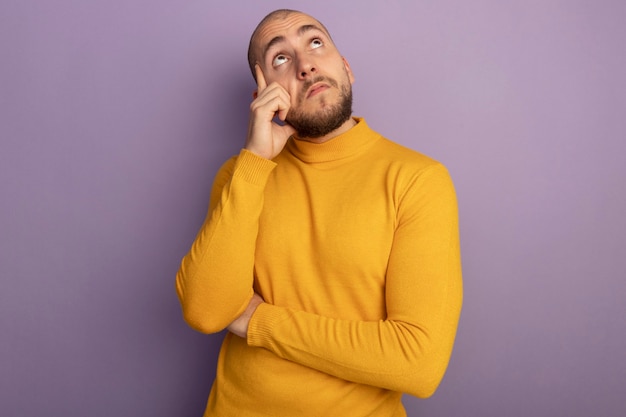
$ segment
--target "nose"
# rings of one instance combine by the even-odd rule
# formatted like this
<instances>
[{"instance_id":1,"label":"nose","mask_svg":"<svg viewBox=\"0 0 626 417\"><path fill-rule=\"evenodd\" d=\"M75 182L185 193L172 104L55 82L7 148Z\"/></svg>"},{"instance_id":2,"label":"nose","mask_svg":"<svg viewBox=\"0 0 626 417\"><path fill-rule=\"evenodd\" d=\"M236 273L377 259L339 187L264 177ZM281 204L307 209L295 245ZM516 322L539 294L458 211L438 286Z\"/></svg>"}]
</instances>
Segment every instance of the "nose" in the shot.
<instances>
[{"instance_id":1,"label":"nose","mask_svg":"<svg viewBox=\"0 0 626 417\"><path fill-rule=\"evenodd\" d=\"M316 66L312 59L308 57L303 57L298 60L298 78L302 80L306 79L314 75L317 71Z\"/></svg>"}]
</instances>

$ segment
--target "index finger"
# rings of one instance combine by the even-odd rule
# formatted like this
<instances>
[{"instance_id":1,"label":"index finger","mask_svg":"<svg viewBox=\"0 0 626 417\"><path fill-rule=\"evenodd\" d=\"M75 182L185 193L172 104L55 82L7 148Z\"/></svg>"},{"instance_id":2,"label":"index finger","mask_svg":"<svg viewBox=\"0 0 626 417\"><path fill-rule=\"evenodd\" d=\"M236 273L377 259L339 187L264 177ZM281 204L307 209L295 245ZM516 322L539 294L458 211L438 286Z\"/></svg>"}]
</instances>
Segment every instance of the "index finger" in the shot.
<instances>
[{"instance_id":1,"label":"index finger","mask_svg":"<svg viewBox=\"0 0 626 417\"><path fill-rule=\"evenodd\" d=\"M255 64L255 72L256 76L257 86L258 93L262 92L267 86L267 84L262 71L259 64Z\"/></svg>"}]
</instances>

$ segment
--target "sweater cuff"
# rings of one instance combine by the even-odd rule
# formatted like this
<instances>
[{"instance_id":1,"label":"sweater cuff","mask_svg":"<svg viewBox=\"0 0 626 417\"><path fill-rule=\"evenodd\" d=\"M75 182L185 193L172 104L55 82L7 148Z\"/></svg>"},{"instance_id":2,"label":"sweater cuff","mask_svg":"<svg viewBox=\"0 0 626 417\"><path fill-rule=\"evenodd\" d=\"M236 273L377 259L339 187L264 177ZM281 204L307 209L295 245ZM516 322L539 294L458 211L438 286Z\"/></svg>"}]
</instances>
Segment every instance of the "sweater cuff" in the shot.
<instances>
[{"instance_id":1,"label":"sweater cuff","mask_svg":"<svg viewBox=\"0 0 626 417\"><path fill-rule=\"evenodd\" d=\"M262 303L257 308L253 314L248 324L247 343L249 346L262 347L273 351L274 345L272 335L272 329L280 323L288 319L290 315L287 309L266 303Z\"/></svg>"},{"instance_id":2,"label":"sweater cuff","mask_svg":"<svg viewBox=\"0 0 626 417\"><path fill-rule=\"evenodd\" d=\"M254 185L264 186L270 174L277 165L275 162L261 157L245 149L242 149L236 161L233 177L239 178Z\"/></svg>"}]
</instances>

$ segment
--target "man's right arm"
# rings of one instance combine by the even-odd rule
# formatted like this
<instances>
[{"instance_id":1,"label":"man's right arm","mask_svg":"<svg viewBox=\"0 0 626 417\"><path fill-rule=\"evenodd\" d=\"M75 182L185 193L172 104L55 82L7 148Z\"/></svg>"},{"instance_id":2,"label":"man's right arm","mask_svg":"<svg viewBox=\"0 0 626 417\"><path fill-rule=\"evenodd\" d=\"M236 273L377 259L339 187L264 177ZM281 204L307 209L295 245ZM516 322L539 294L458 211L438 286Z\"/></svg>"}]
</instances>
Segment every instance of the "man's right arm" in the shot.
<instances>
[{"instance_id":1,"label":"man's right arm","mask_svg":"<svg viewBox=\"0 0 626 417\"><path fill-rule=\"evenodd\" d=\"M217 332L232 324L232 331L245 333L247 327L246 312L250 311L249 304L254 304L253 281L254 259L258 228L258 222L263 206L264 189L268 178L275 165L271 160L281 151L294 130L292 126L273 123L274 116L284 121L290 107L290 96L284 88L276 83L267 84L261 68L256 64L257 88L254 100L251 104L248 133L245 146L237 158L227 162L218 173L213 187L208 215L189 252L184 258L176 278L176 288L185 319L192 328L205 333ZM233 324L243 313L243 318Z\"/></svg>"},{"instance_id":2,"label":"man's right arm","mask_svg":"<svg viewBox=\"0 0 626 417\"><path fill-rule=\"evenodd\" d=\"M246 150L242 150L238 157L227 162L218 173L215 182L208 214L189 251L183 259L176 277L176 289L183 311L184 318L191 327L201 332L208 333L218 332L225 328L245 311L254 294L252 290L255 246L258 232L258 221L263 205L263 196L266 181L275 166L274 162L258 156Z\"/></svg>"}]
</instances>

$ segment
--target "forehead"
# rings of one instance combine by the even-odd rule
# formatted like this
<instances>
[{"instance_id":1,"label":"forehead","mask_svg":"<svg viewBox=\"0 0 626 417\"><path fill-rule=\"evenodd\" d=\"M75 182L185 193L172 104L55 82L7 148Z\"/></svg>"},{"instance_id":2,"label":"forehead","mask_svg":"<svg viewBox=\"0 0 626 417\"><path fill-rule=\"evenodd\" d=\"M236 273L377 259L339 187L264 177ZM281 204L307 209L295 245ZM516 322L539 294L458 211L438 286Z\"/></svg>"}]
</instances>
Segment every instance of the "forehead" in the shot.
<instances>
[{"instance_id":1,"label":"forehead","mask_svg":"<svg viewBox=\"0 0 626 417\"><path fill-rule=\"evenodd\" d=\"M278 37L281 40L299 36L299 29L303 27L314 27L330 38L330 36L327 32L322 24L311 16L301 13L292 13L284 17L277 17L263 24L254 35L255 39L255 47L261 55L268 45L275 42Z\"/></svg>"}]
</instances>

